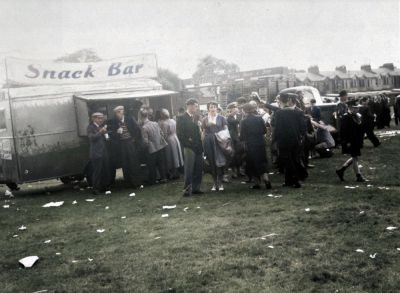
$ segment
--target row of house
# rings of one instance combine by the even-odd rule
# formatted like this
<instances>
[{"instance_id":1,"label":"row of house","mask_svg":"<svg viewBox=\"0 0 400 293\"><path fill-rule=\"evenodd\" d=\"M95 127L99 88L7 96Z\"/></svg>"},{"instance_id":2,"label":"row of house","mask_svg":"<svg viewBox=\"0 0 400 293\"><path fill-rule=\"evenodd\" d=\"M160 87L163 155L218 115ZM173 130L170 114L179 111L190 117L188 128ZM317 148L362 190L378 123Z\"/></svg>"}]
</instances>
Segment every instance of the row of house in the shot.
<instances>
[{"instance_id":1,"label":"row of house","mask_svg":"<svg viewBox=\"0 0 400 293\"><path fill-rule=\"evenodd\" d=\"M254 91L258 92L261 97L268 99L273 98L283 89L294 86L307 85L315 87L320 91L322 95L336 93L344 89L350 92L388 90L396 88L400 88L400 68L396 68L393 63L387 63L373 70L370 65L365 65L361 66L360 70L347 70L346 66L342 66L336 67L334 71L320 71L318 66L310 66L307 71L299 71L283 67L268 68L256 70L238 72L226 74L209 74L198 80L189 79L183 80L184 88L184 96L189 97L195 97L200 100L200 103L205 103L216 97L223 106L241 96L246 96Z\"/></svg>"}]
</instances>

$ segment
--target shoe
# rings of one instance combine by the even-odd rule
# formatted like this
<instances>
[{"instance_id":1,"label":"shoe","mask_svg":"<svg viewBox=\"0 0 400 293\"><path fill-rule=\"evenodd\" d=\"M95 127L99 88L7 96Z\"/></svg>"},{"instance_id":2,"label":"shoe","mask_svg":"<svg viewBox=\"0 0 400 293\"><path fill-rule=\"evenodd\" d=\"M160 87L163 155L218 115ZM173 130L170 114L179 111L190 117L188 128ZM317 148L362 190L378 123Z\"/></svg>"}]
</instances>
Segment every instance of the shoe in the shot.
<instances>
[{"instance_id":1,"label":"shoe","mask_svg":"<svg viewBox=\"0 0 400 293\"><path fill-rule=\"evenodd\" d=\"M270 181L264 181L266 189L272 189L272 185L271 185Z\"/></svg>"},{"instance_id":2,"label":"shoe","mask_svg":"<svg viewBox=\"0 0 400 293\"><path fill-rule=\"evenodd\" d=\"M197 191L193 191L192 194L195 195L202 195L205 193L199 190Z\"/></svg>"},{"instance_id":3,"label":"shoe","mask_svg":"<svg viewBox=\"0 0 400 293\"><path fill-rule=\"evenodd\" d=\"M357 177L356 181L359 182L366 182L366 180L361 174L357 174L356 177Z\"/></svg>"},{"instance_id":4,"label":"shoe","mask_svg":"<svg viewBox=\"0 0 400 293\"><path fill-rule=\"evenodd\" d=\"M218 189L220 191L224 191L224 188L222 184L221 184Z\"/></svg>"},{"instance_id":5,"label":"shoe","mask_svg":"<svg viewBox=\"0 0 400 293\"><path fill-rule=\"evenodd\" d=\"M211 191L215 192L217 189L215 185L214 184L211 190Z\"/></svg>"},{"instance_id":6,"label":"shoe","mask_svg":"<svg viewBox=\"0 0 400 293\"><path fill-rule=\"evenodd\" d=\"M306 166L306 168L310 168L311 169L315 167L315 165L309 164Z\"/></svg>"},{"instance_id":7,"label":"shoe","mask_svg":"<svg viewBox=\"0 0 400 293\"><path fill-rule=\"evenodd\" d=\"M344 180L344 170L345 172L344 168L343 168L336 170L336 173L340 180L341 181L343 182Z\"/></svg>"}]
</instances>

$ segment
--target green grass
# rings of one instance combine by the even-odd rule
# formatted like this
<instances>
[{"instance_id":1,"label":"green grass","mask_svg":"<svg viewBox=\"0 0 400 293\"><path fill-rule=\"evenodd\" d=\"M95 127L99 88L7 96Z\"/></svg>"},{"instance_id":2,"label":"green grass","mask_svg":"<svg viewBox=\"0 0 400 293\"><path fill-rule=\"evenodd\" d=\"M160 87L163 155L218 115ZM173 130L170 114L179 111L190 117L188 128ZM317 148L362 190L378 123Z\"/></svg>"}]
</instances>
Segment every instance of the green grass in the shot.
<instances>
[{"instance_id":1,"label":"green grass","mask_svg":"<svg viewBox=\"0 0 400 293\"><path fill-rule=\"evenodd\" d=\"M114 190L111 196L92 196L89 190L62 188L54 181L24 186L10 202L1 201L12 206L8 209L0 208L1 235L0 240L0 292L30 292L41 290L52 292L337 292L400 292L400 243L400 229L392 232L384 230L388 226L400 227L399 158L400 136L384 140L382 147L375 149L367 141L361 160L363 173L372 182L356 184L351 169L346 173L347 183L341 184L335 176L334 169L346 159L337 150L334 158L312 161L316 166L302 189L286 189L280 187L283 179L281 175L272 175L271 179L274 186L273 192L249 191L247 186L237 181L227 185L224 193L213 194L209 193L202 197L188 198L181 197L182 182L176 182L161 186L149 187L136 191L136 197L129 197L130 190L121 188ZM37 255L41 258L32 269L21 269L17 260L28 255ZM176 204L177 208L169 212L169 218L161 218L161 205ZM64 206L57 208L41 208L46 202L65 200ZM211 179L207 176L202 189L209 189ZM270 233L279 234L263 240L259 238ZM345 189L344 185L360 185L355 189ZM26 231L17 231L20 225L28 226ZM283 196L279 198L267 197L269 193ZM387 186L391 190L380 190L377 186ZM88 198L96 198L95 202L84 202ZM365 253L354 252L357 248L364 249ZM95 231L100 228L107 230L101 234ZM375 260L368 256L377 252ZM78 205L72 205L72 200L77 200ZM48 244L42 243L48 239L53 240ZM48 194L45 185L50 185Z\"/></svg>"}]
</instances>

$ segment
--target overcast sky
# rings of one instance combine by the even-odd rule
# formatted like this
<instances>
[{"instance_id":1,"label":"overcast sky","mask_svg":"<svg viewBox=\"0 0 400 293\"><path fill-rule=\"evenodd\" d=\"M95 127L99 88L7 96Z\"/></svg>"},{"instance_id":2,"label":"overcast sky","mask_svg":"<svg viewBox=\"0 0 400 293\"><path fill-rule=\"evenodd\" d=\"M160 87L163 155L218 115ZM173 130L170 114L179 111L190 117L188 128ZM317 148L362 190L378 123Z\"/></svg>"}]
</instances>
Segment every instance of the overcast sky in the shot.
<instances>
[{"instance_id":1,"label":"overcast sky","mask_svg":"<svg viewBox=\"0 0 400 293\"><path fill-rule=\"evenodd\" d=\"M332 70L335 66L344 64L351 69L358 69L362 64L369 63L375 68L386 62L393 62L400 68L400 31L399 27L400 1L396 0L373 1L335 0L270 1L242 0L199 1L163 0L111 0L80 0L0 0L0 56L6 55L36 59L52 59L82 48L93 48L103 59L147 53L156 53L160 67L168 68L184 78L190 77L200 57L210 54L237 64L241 70L247 70L278 66L287 66L291 68L304 69L311 65L318 64L321 70Z\"/></svg>"}]
</instances>

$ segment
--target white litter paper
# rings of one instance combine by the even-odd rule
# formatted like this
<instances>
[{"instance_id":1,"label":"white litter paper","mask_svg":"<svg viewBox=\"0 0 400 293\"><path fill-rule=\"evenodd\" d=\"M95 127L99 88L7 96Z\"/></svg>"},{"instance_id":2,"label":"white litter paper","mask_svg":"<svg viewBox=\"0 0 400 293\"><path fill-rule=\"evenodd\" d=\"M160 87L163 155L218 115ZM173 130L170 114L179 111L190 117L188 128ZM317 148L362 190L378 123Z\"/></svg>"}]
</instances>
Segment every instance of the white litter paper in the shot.
<instances>
[{"instance_id":1,"label":"white litter paper","mask_svg":"<svg viewBox=\"0 0 400 293\"><path fill-rule=\"evenodd\" d=\"M102 233L106 230L104 229L97 229L96 231L99 233Z\"/></svg>"},{"instance_id":2,"label":"white litter paper","mask_svg":"<svg viewBox=\"0 0 400 293\"><path fill-rule=\"evenodd\" d=\"M360 187L358 186L346 186L343 188L350 189L354 189Z\"/></svg>"},{"instance_id":3,"label":"white litter paper","mask_svg":"<svg viewBox=\"0 0 400 293\"><path fill-rule=\"evenodd\" d=\"M60 252L56 252L56 255L61 255L61 253Z\"/></svg>"},{"instance_id":4,"label":"white litter paper","mask_svg":"<svg viewBox=\"0 0 400 293\"><path fill-rule=\"evenodd\" d=\"M143 189L145 187L142 185L141 184L140 189Z\"/></svg>"},{"instance_id":5,"label":"white litter paper","mask_svg":"<svg viewBox=\"0 0 400 293\"><path fill-rule=\"evenodd\" d=\"M369 257L373 259L376 257L377 253L373 253L375 254L370 254Z\"/></svg>"},{"instance_id":6,"label":"white litter paper","mask_svg":"<svg viewBox=\"0 0 400 293\"><path fill-rule=\"evenodd\" d=\"M19 236L16 234L11 237L16 238Z\"/></svg>"},{"instance_id":7,"label":"white litter paper","mask_svg":"<svg viewBox=\"0 0 400 293\"><path fill-rule=\"evenodd\" d=\"M168 210L177 208L176 207L176 205L169 205L171 206L166 205L161 208L164 210Z\"/></svg>"},{"instance_id":8,"label":"white litter paper","mask_svg":"<svg viewBox=\"0 0 400 293\"><path fill-rule=\"evenodd\" d=\"M94 260L92 258L88 258L88 261L91 262Z\"/></svg>"},{"instance_id":9,"label":"white litter paper","mask_svg":"<svg viewBox=\"0 0 400 293\"><path fill-rule=\"evenodd\" d=\"M77 261L79 260L73 260L70 262L75 263L79 262Z\"/></svg>"},{"instance_id":10,"label":"white litter paper","mask_svg":"<svg viewBox=\"0 0 400 293\"><path fill-rule=\"evenodd\" d=\"M398 228L393 226L389 226L385 229L389 231L395 230Z\"/></svg>"},{"instance_id":11,"label":"white litter paper","mask_svg":"<svg viewBox=\"0 0 400 293\"><path fill-rule=\"evenodd\" d=\"M156 240L162 238L159 236L157 237L153 238Z\"/></svg>"},{"instance_id":12,"label":"white litter paper","mask_svg":"<svg viewBox=\"0 0 400 293\"><path fill-rule=\"evenodd\" d=\"M364 253L364 250L360 249L356 249L355 251L359 253Z\"/></svg>"},{"instance_id":13,"label":"white litter paper","mask_svg":"<svg viewBox=\"0 0 400 293\"><path fill-rule=\"evenodd\" d=\"M135 193L131 193L130 192L129 197L135 197L137 195Z\"/></svg>"},{"instance_id":14,"label":"white litter paper","mask_svg":"<svg viewBox=\"0 0 400 293\"><path fill-rule=\"evenodd\" d=\"M109 208L109 206L107 206L106 205L105 210L108 210Z\"/></svg>"},{"instance_id":15,"label":"white litter paper","mask_svg":"<svg viewBox=\"0 0 400 293\"><path fill-rule=\"evenodd\" d=\"M12 197L13 195L11 191L7 190L5 192L5 196L9 196Z\"/></svg>"},{"instance_id":16,"label":"white litter paper","mask_svg":"<svg viewBox=\"0 0 400 293\"><path fill-rule=\"evenodd\" d=\"M57 202L50 202L46 204L45 203L42 207L46 208L51 207L58 207L64 204L64 201L61 201Z\"/></svg>"},{"instance_id":17,"label":"white litter paper","mask_svg":"<svg viewBox=\"0 0 400 293\"><path fill-rule=\"evenodd\" d=\"M3 205L3 208L7 209L11 206L8 205Z\"/></svg>"},{"instance_id":18,"label":"white litter paper","mask_svg":"<svg viewBox=\"0 0 400 293\"><path fill-rule=\"evenodd\" d=\"M397 248L398 251L400 251L400 248Z\"/></svg>"},{"instance_id":19,"label":"white litter paper","mask_svg":"<svg viewBox=\"0 0 400 293\"><path fill-rule=\"evenodd\" d=\"M26 226L23 225L17 229L19 230L23 231L21 230L25 230L28 228Z\"/></svg>"},{"instance_id":20,"label":"white litter paper","mask_svg":"<svg viewBox=\"0 0 400 293\"><path fill-rule=\"evenodd\" d=\"M110 192L109 190L105 192L106 195L110 195L111 194L111 190Z\"/></svg>"},{"instance_id":21,"label":"white litter paper","mask_svg":"<svg viewBox=\"0 0 400 293\"><path fill-rule=\"evenodd\" d=\"M72 203L73 205L77 204L77 201L75 199Z\"/></svg>"},{"instance_id":22,"label":"white litter paper","mask_svg":"<svg viewBox=\"0 0 400 293\"><path fill-rule=\"evenodd\" d=\"M267 247L273 249L275 247L271 245Z\"/></svg>"},{"instance_id":23,"label":"white litter paper","mask_svg":"<svg viewBox=\"0 0 400 293\"><path fill-rule=\"evenodd\" d=\"M187 212L187 211L189 208L190 207L186 207L182 210L185 212Z\"/></svg>"},{"instance_id":24,"label":"white litter paper","mask_svg":"<svg viewBox=\"0 0 400 293\"><path fill-rule=\"evenodd\" d=\"M360 211L359 214L361 215L365 213L365 211Z\"/></svg>"},{"instance_id":25,"label":"white litter paper","mask_svg":"<svg viewBox=\"0 0 400 293\"><path fill-rule=\"evenodd\" d=\"M19 260L19 263L23 265L25 268L29 268L33 266L39 258L38 256L30 256L23 258Z\"/></svg>"},{"instance_id":26,"label":"white litter paper","mask_svg":"<svg viewBox=\"0 0 400 293\"><path fill-rule=\"evenodd\" d=\"M310 212L310 208L305 208L306 213L307 212Z\"/></svg>"},{"instance_id":27,"label":"white litter paper","mask_svg":"<svg viewBox=\"0 0 400 293\"><path fill-rule=\"evenodd\" d=\"M90 202L92 202L96 200L94 199L85 199L85 201Z\"/></svg>"},{"instance_id":28,"label":"white litter paper","mask_svg":"<svg viewBox=\"0 0 400 293\"><path fill-rule=\"evenodd\" d=\"M126 216L121 216L121 219L126 219Z\"/></svg>"},{"instance_id":29,"label":"white litter paper","mask_svg":"<svg viewBox=\"0 0 400 293\"><path fill-rule=\"evenodd\" d=\"M51 240L45 240L44 243L47 244L51 242Z\"/></svg>"},{"instance_id":30,"label":"white litter paper","mask_svg":"<svg viewBox=\"0 0 400 293\"><path fill-rule=\"evenodd\" d=\"M167 214L162 214L161 217L164 218L169 217L169 215Z\"/></svg>"}]
</instances>

